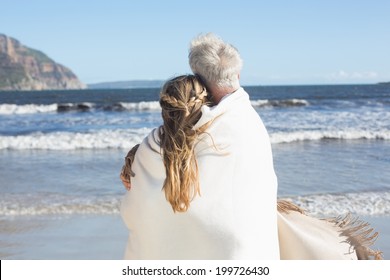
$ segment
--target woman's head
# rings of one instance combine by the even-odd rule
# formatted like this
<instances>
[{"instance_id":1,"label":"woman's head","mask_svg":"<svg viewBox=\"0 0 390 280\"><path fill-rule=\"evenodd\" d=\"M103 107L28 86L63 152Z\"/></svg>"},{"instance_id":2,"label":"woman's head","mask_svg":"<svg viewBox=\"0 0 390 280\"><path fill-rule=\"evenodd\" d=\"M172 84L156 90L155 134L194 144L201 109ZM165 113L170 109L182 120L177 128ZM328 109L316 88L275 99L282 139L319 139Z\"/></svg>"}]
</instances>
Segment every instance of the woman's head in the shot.
<instances>
[{"instance_id":1,"label":"woman's head","mask_svg":"<svg viewBox=\"0 0 390 280\"><path fill-rule=\"evenodd\" d=\"M183 75L172 79L166 82L160 94L160 105L162 109L162 116L165 126L170 125L172 130L191 129L199 119L201 115L201 106L207 102L207 92L200 80L198 76L192 75Z\"/></svg>"},{"instance_id":2,"label":"woman's head","mask_svg":"<svg viewBox=\"0 0 390 280\"><path fill-rule=\"evenodd\" d=\"M194 149L197 137L202 131L204 127L199 130L192 129L201 116L201 106L207 103L207 93L205 88L198 77L194 75L183 75L170 80L164 85L160 95L160 103L162 110L163 125L160 130L160 136L161 146L166 173L166 177L163 188L165 192L166 199L170 202L174 211L185 212L188 208L191 201L199 192L199 184L197 163Z\"/></svg>"}]
</instances>

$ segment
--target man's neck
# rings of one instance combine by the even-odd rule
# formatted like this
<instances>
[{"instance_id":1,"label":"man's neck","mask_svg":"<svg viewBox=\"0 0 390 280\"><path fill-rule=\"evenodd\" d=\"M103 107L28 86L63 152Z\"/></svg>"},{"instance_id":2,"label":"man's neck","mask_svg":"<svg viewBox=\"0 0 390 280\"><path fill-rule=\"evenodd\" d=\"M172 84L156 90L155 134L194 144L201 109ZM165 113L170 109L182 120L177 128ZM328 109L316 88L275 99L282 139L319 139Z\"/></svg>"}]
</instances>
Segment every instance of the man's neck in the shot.
<instances>
[{"instance_id":1,"label":"man's neck","mask_svg":"<svg viewBox=\"0 0 390 280\"><path fill-rule=\"evenodd\" d=\"M213 102L216 104L218 104L225 96L234 92L238 90L239 88L239 87L237 88L213 88L211 89L211 93L213 98Z\"/></svg>"}]
</instances>

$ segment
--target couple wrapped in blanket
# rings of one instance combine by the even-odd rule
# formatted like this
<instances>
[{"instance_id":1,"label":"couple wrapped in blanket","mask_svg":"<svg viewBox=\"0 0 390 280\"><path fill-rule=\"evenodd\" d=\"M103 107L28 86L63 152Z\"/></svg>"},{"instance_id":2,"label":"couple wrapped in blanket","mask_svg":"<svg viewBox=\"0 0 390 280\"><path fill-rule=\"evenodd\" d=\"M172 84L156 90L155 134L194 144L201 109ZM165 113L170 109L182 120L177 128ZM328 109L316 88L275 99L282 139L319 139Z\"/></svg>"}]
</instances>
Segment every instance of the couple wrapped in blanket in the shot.
<instances>
[{"instance_id":1,"label":"couple wrapped in blanket","mask_svg":"<svg viewBox=\"0 0 390 280\"><path fill-rule=\"evenodd\" d=\"M125 251L125 259L270 259L297 259L301 260L316 259L332 260L343 259L382 259L381 252L371 249L378 234L371 229L368 224L353 218L349 215L328 219L311 216L290 201L277 199L277 178L274 170L271 146L268 133L259 115L252 106L247 92L241 87L220 99L217 105L210 104L210 97L198 76L186 75L167 81L160 94L160 103L162 110L163 125L152 130L139 145L135 146L127 155L120 177L128 189L122 200L120 212L123 220L130 231Z\"/></svg>"}]
</instances>

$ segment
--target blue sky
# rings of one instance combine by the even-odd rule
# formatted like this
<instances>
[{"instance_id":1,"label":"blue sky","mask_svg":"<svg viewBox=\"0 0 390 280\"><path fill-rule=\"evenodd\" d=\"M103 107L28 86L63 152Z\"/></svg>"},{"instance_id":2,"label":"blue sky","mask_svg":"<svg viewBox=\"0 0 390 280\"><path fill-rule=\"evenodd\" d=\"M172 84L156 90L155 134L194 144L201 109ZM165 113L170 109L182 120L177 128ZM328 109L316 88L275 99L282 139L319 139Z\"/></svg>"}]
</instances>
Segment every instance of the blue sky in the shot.
<instances>
[{"instance_id":1,"label":"blue sky","mask_svg":"<svg viewBox=\"0 0 390 280\"><path fill-rule=\"evenodd\" d=\"M41 0L0 0L0 32L17 39L24 45L41 50L57 62L69 67L84 83L141 79L167 79L176 75L190 72L187 59L189 40L201 33L213 32L238 48L244 61L244 67L241 75L242 85L336 84L372 83L390 81L390 0L361 0L271 1L253 0L227 1L198 0L194 1L164 0L127 0L93 1L69 0L63 1Z\"/></svg>"}]
</instances>

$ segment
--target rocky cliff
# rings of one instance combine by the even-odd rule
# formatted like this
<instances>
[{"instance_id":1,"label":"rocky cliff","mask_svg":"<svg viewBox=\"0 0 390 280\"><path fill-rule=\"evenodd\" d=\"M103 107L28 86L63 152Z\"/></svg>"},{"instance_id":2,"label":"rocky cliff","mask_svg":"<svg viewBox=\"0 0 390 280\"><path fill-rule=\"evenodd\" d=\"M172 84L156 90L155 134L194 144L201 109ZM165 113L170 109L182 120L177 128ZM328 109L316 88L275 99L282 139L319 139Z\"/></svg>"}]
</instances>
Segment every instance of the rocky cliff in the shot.
<instances>
[{"instance_id":1,"label":"rocky cliff","mask_svg":"<svg viewBox=\"0 0 390 280\"><path fill-rule=\"evenodd\" d=\"M75 74L70 70L64 66L57 63L41 52L27 47L23 45L18 41L10 37L0 34L0 90L38 90L61 89L80 89L85 88L85 85L79 81Z\"/></svg>"}]
</instances>

